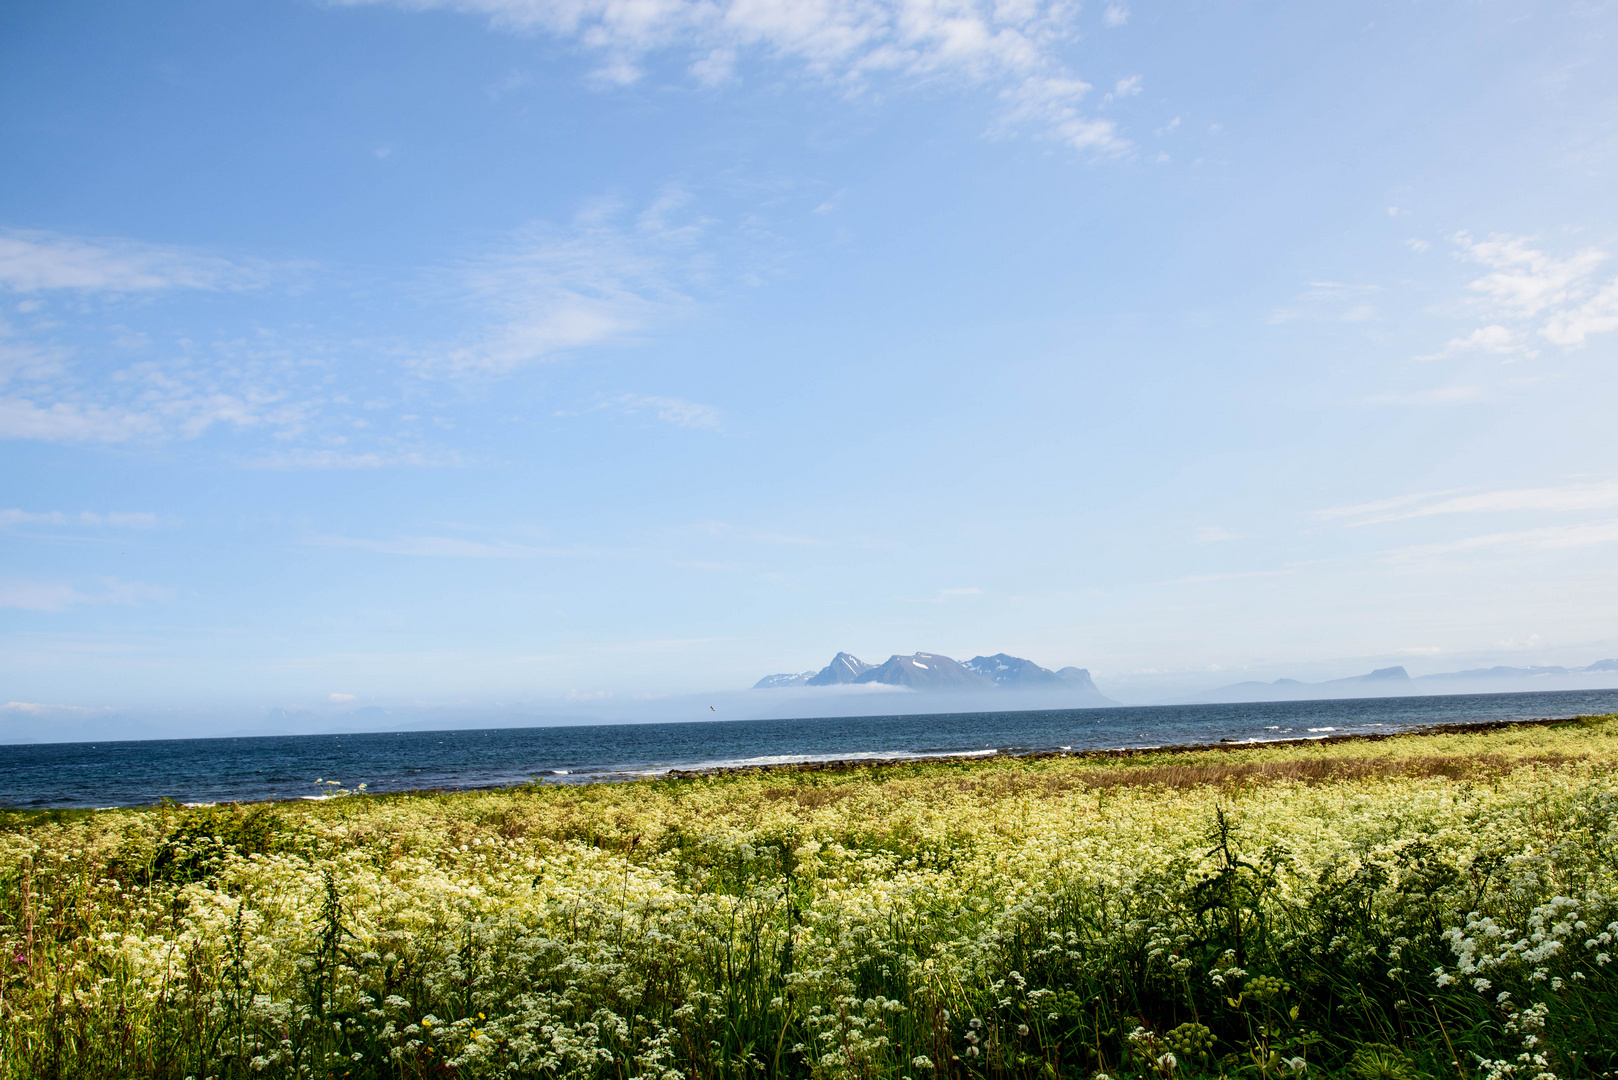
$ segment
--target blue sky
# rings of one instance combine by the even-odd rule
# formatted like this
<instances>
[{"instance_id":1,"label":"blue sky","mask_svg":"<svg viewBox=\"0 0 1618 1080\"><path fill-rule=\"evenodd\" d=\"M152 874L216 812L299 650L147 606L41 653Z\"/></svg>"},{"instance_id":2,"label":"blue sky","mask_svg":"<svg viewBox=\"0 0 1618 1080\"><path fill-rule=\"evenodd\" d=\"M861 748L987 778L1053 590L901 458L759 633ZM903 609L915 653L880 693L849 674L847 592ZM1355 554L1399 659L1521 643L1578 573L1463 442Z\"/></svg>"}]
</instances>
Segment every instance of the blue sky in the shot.
<instances>
[{"instance_id":1,"label":"blue sky","mask_svg":"<svg viewBox=\"0 0 1618 1080\"><path fill-rule=\"evenodd\" d=\"M1104 690L1133 701L1245 677L1333 677L1400 662L1416 673L1495 663L1583 663L1618 654L1618 74L1614 3L1379 3L1343 5L717 0L462 0L211 3L7 5L0 18L0 678L11 724L50 728L90 709L256 716L268 708L512 704L609 712L625 702L748 685L761 674L818 667L834 652L1013 652L1049 665L1086 665Z\"/></svg>"}]
</instances>

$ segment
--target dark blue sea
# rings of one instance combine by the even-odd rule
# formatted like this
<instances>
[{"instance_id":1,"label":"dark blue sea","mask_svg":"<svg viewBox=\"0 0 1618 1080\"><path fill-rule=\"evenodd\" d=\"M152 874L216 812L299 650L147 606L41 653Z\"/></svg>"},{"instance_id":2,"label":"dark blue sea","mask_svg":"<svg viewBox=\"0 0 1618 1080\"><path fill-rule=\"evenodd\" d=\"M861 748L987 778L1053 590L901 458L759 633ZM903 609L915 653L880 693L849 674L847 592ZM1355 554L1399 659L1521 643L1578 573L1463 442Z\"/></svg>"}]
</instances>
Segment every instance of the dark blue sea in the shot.
<instances>
[{"instance_id":1,"label":"dark blue sea","mask_svg":"<svg viewBox=\"0 0 1618 1080\"><path fill-rule=\"evenodd\" d=\"M134 807L167 798L188 804L318 797L332 780L351 791L363 783L370 792L497 787L537 780L562 783L626 780L678 770L974 754L981 755L1259 741L1392 732L1422 726L1536 719L1618 711L1618 689L1321 701L679 723L23 745L0 746L0 808Z\"/></svg>"}]
</instances>

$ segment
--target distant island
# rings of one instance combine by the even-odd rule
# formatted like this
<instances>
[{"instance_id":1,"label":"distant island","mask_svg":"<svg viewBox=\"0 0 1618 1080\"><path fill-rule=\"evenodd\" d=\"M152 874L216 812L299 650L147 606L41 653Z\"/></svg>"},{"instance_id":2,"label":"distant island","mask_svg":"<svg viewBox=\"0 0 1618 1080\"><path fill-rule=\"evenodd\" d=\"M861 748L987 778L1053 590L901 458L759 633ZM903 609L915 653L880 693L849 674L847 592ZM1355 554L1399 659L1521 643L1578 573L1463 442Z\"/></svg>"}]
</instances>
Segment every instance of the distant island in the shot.
<instances>
[{"instance_id":1,"label":"distant island","mask_svg":"<svg viewBox=\"0 0 1618 1080\"><path fill-rule=\"evenodd\" d=\"M902 688L928 696L928 707L953 708L955 703L987 708L1014 696L1018 708L1104 707L1121 704L1098 690L1088 670L1072 665L1054 671L1023 658L1001 653L960 661L935 653L894 654L881 664L871 664L847 652L839 652L819 671L767 675L753 685L756 690L862 686ZM1412 677L1402 665L1380 668L1365 674L1317 682L1287 678L1240 682L1160 702L1169 705L1210 704L1513 692L1618 684L1618 659L1606 659L1581 667L1538 665L1526 667L1496 666Z\"/></svg>"},{"instance_id":2,"label":"distant island","mask_svg":"<svg viewBox=\"0 0 1618 1080\"><path fill-rule=\"evenodd\" d=\"M1512 691L1564 688L1555 684L1570 677L1611 673L1618 679L1618 659L1605 659L1583 667L1571 668L1553 665L1522 667L1499 666L1411 677L1403 666L1384 667L1366 674L1313 683L1284 678L1272 682L1244 681L1178 699L1170 704L1233 703L1373 697L1393 697Z\"/></svg>"},{"instance_id":3,"label":"distant island","mask_svg":"<svg viewBox=\"0 0 1618 1080\"><path fill-rule=\"evenodd\" d=\"M863 684L894 686L931 694L1037 695L1042 698L1059 699L1072 707L1117 705L1097 689L1087 669L1070 666L1053 671L1028 660L1001 653L960 662L944 655L920 652L908 655L895 654L877 666L845 652L840 652L821 670L764 676L753 687L766 690Z\"/></svg>"}]
</instances>

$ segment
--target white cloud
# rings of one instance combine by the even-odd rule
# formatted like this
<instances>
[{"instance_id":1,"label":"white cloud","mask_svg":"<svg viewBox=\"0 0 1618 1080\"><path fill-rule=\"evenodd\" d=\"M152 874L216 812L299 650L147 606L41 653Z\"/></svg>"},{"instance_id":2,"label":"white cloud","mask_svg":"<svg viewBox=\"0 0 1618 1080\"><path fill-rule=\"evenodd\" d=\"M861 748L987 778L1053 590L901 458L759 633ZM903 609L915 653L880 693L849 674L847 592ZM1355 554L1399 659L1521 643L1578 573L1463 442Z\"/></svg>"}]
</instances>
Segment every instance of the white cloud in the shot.
<instances>
[{"instance_id":1,"label":"white cloud","mask_svg":"<svg viewBox=\"0 0 1618 1080\"><path fill-rule=\"evenodd\" d=\"M1618 328L1618 278L1615 279L1579 305L1552 313L1540 333L1553 343L1567 347L1582 346L1590 334L1610 332Z\"/></svg>"},{"instance_id":2,"label":"white cloud","mask_svg":"<svg viewBox=\"0 0 1618 1080\"><path fill-rule=\"evenodd\" d=\"M16 381L37 381L58 375L63 371L66 354L63 350L20 339L12 326L0 319L0 388Z\"/></svg>"},{"instance_id":3,"label":"white cloud","mask_svg":"<svg viewBox=\"0 0 1618 1080\"><path fill-rule=\"evenodd\" d=\"M357 700L356 695L346 693L334 692L328 695L328 700L334 703L345 703Z\"/></svg>"},{"instance_id":4,"label":"white cloud","mask_svg":"<svg viewBox=\"0 0 1618 1080\"><path fill-rule=\"evenodd\" d=\"M157 523L156 515L148 512L119 512L97 513L85 511L78 514L78 521L82 524L92 526L120 527L142 529L154 528Z\"/></svg>"},{"instance_id":5,"label":"white cloud","mask_svg":"<svg viewBox=\"0 0 1618 1080\"><path fill-rule=\"evenodd\" d=\"M1520 336L1509 328L1495 324L1474 329L1468 336L1452 338L1439 352L1416 358L1423 361L1440 359L1459 353L1478 351L1507 355L1515 352L1521 347Z\"/></svg>"},{"instance_id":6,"label":"white cloud","mask_svg":"<svg viewBox=\"0 0 1618 1080\"><path fill-rule=\"evenodd\" d=\"M6 608L44 612L60 612L76 606L108 604L121 605L134 605L170 599L172 592L166 589L109 577L101 580L98 586L86 591L69 584L58 582L46 582L17 578L0 580L0 608Z\"/></svg>"},{"instance_id":7,"label":"white cloud","mask_svg":"<svg viewBox=\"0 0 1618 1080\"><path fill-rule=\"evenodd\" d=\"M1118 80L1113 91L1114 96L1120 98L1138 95L1142 90L1142 81L1140 76L1136 75Z\"/></svg>"},{"instance_id":8,"label":"white cloud","mask_svg":"<svg viewBox=\"0 0 1618 1080\"><path fill-rule=\"evenodd\" d=\"M80 402L58 401L41 406L29 399L17 397L0 397L0 438L30 439L52 442L119 442L158 434L161 429L160 418L150 413L135 412L123 407Z\"/></svg>"},{"instance_id":9,"label":"white cloud","mask_svg":"<svg viewBox=\"0 0 1618 1080\"><path fill-rule=\"evenodd\" d=\"M1484 317L1486 324L1447 343L1441 351L1418 359L1435 359L1466 351L1484 351L1500 354L1537 355L1527 344L1533 336L1570 350L1583 346L1591 335L1618 330L1618 277L1603 282L1598 274L1609 255L1598 248L1586 247L1562 258L1530 245L1529 238L1498 234L1477 241L1464 231L1453 238L1462 257L1489 271L1467 284L1468 298L1462 306Z\"/></svg>"},{"instance_id":10,"label":"white cloud","mask_svg":"<svg viewBox=\"0 0 1618 1080\"><path fill-rule=\"evenodd\" d=\"M1217 542L1244 538L1241 534L1233 533L1219 525L1199 527L1194 538L1196 542L1201 543Z\"/></svg>"},{"instance_id":11,"label":"white cloud","mask_svg":"<svg viewBox=\"0 0 1618 1080\"><path fill-rule=\"evenodd\" d=\"M1002 92L1001 97L1009 106L1006 117L1007 125L1031 124L1041 127L1054 137L1077 149L1093 149L1100 152L1117 153L1128 148L1128 143L1117 135L1115 122L1086 117L1079 112L1078 103L1091 88L1088 83L1065 76L1029 77Z\"/></svg>"},{"instance_id":12,"label":"white cloud","mask_svg":"<svg viewBox=\"0 0 1618 1080\"><path fill-rule=\"evenodd\" d=\"M710 50L708 54L694 61L690 66L689 71L696 80L706 86L716 86L732 81L735 76L736 53L734 49L721 47Z\"/></svg>"},{"instance_id":13,"label":"white cloud","mask_svg":"<svg viewBox=\"0 0 1618 1080\"><path fill-rule=\"evenodd\" d=\"M1463 231L1454 241L1470 259L1491 269L1490 273L1470 283L1469 288L1484 298L1491 307L1522 316L1531 316L1567 303L1580 285L1607 256L1596 249L1585 249L1566 259L1557 259L1541 251L1529 248L1525 238L1495 235L1484 241L1475 241Z\"/></svg>"},{"instance_id":14,"label":"white cloud","mask_svg":"<svg viewBox=\"0 0 1618 1080\"><path fill-rule=\"evenodd\" d=\"M139 364L119 371L85 388L68 379L49 381L19 394L0 396L0 437L68 443L85 442L117 443L140 439L195 438L221 424L239 429L265 427L289 433L301 428L313 403L284 400L285 393L224 365L212 371L182 364ZM85 400L91 392L109 400ZM222 385L226 378L238 385Z\"/></svg>"},{"instance_id":15,"label":"white cloud","mask_svg":"<svg viewBox=\"0 0 1618 1080\"><path fill-rule=\"evenodd\" d=\"M0 528L37 524L62 526L76 524L92 527L118 527L142 529L156 527L156 514L116 512L100 513L84 511L74 515L56 511L33 512L16 509L0 509Z\"/></svg>"},{"instance_id":16,"label":"white cloud","mask_svg":"<svg viewBox=\"0 0 1618 1080\"><path fill-rule=\"evenodd\" d=\"M249 287L261 278L260 272L222 259L176 248L121 240L82 240L41 232L0 232L0 287L22 293L57 289L133 293L178 289L217 289Z\"/></svg>"},{"instance_id":17,"label":"white cloud","mask_svg":"<svg viewBox=\"0 0 1618 1080\"><path fill-rule=\"evenodd\" d=\"M1618 507L1618 482L1608 482L1461 494L1450 491L1407 496L1383 501L1319 511L1318 516L1328 519L1356 518L1347 525L1354 527L1439 515L1525 511L1564 512Z\"/></svg>"},{"instance_id":18,"label":"white cloud","mask_svg":"<svg viewBox=\"0 0 1618 1080\"><path fill-rule=\"evenodd\" d=\"M642 412L653 412L660 421L680 427L713 430L720 428L721 412L714 407L669 397L624 394L614 399L609 404L626 415L636 415Z\"/></svg>"},{"instance_id":19,"label":"white cloud","mask_svg":"<svg viewBox=\"0 0 1618 1080\"><path fill-rule=\"evenodd\" d=\"M884 76L925 82L941 77L997 92L1012 105L1013 119L1043 122L1048 132L1076 147L1114 153L1125 145L1108 126L1086 121L1075 112L1076 95L1051 106L1050 84L1072 83L1059 59L1059 45L1075 34L1079 6L1062 0L952 0L943 4L908 0L409 0L337 0L349 4L388 2L413 10L446 9L486 17L495 29L520 33L541 33L578 44L600 58L595 78L607 85L626 85L642 79L647 58L658 53L680 53L691 76L708 86L733 79L738 55L747 52L794 64L807 74L855 93ZM1128 8L1115 2L1102 17L1109 27L1124 24ZM1044 109L1029 109L1030 99L1048 103Z\"/></svg>"}]
</instances>

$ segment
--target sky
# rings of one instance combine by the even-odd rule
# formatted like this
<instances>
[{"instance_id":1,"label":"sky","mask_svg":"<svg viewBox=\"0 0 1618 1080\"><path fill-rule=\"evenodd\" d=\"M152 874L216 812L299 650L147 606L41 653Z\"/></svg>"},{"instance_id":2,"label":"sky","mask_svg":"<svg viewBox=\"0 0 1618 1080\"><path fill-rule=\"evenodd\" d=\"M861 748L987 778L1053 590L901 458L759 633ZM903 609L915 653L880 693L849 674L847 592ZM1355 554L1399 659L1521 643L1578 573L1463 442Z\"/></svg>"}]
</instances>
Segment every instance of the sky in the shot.
<instances>
[{"instance_id":1,"label":"sky","mask_svg":"<svg viewBox=\"0 0 1618 1080\"><path fill-rule=\"evenodd\" d=\"M523 708L597 715L821 666L835 653L1015 653L1051 667L1082 665L1114 698L1137 701L1248 678L1332 678L1397 663L1417 674L1493 664L1587 664L1618 652L1618 6L1611 2L1069 3L1038 0L215 0L141 5L68 0L0 7L0 696L8 732L47 738L93 716L193 715L224 728L272 709Z\"/></svg>"}]
</instances>

